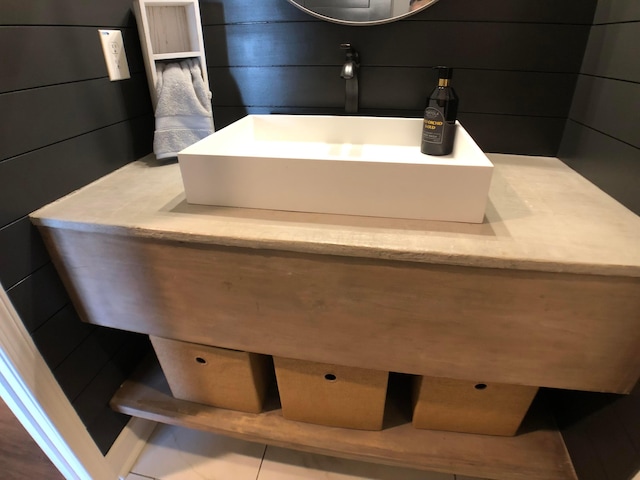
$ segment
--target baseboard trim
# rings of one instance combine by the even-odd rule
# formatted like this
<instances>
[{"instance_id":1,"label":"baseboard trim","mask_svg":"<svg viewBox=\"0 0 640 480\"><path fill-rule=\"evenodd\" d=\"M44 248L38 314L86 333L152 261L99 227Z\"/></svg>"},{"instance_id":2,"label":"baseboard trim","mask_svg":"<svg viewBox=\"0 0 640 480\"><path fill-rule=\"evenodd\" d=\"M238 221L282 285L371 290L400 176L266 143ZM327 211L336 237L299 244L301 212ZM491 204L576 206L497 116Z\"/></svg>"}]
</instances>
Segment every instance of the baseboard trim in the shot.
<instances>
[{"instance_id":1,"label":"baseboard trim","mask_svg":"<svg viewBox=\"0 0 640 480\"><path fill-rule=\"evenodd\" d=\"M119 480L125 480L146 444L148 439L158 424L152 421L134 417L133 416L115 441L105 457L106 461L110 464L113 470L118 473Z\"/></svg>"}]
</instances>

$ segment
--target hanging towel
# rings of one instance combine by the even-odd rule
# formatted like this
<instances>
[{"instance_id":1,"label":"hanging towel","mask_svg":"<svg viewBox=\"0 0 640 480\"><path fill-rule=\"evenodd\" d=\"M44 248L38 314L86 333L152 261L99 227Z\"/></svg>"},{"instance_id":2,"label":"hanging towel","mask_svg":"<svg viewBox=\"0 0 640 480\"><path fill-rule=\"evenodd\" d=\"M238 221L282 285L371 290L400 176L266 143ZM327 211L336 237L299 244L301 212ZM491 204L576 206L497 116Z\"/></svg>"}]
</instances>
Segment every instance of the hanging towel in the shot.
<instances>
[{"instance_id":1,"label":"hanging towel","mask_svg":"<svg viewBox=\"0 0 640 480\"><path fill-rule=\"evenodd\" d=\"M203 80L198 59L186 59L176 63L157 63L157 81L156 90L158 100L155 113L154 153L158 159L162 159L176 156L179 151L213 133L213 122L211 104L211 95Z\"/></svg>"}]
</instances>

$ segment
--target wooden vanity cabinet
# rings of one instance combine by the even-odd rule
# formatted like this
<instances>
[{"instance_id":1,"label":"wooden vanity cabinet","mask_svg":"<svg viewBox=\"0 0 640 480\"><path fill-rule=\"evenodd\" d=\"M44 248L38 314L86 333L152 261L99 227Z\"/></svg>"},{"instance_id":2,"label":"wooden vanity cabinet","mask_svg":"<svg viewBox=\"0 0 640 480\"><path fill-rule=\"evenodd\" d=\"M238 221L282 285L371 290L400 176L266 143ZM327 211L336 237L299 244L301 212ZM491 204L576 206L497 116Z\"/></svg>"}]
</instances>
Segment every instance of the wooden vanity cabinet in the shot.
<instances>
[{"instance_id":1,"label":"wooden vanity cabinet","mask_svg":"<svg viewBox=\"0 0 640 480\"><path fill-rule=\"evenodd\" d=\"M185 201L177 165L154 166L150 160L133 163L32 215L82 318L87 322L174 340L307 361L473 382L605 392L629 393L640 375L640 219L555 159L493 155L495 170L485 222L477 225L265 211L189 205ZM163 422L204 429L261 442L344 457L494 479L552 480L576 478L560 434L537 402L514 438L415 429L393 401L388 401L383 430L370 432L299 423L284 419L276 401L260 415L219 409L172 398L159 366L150 364L121 388L112 403L121 412Z\"/></svg>"}]
</instances>

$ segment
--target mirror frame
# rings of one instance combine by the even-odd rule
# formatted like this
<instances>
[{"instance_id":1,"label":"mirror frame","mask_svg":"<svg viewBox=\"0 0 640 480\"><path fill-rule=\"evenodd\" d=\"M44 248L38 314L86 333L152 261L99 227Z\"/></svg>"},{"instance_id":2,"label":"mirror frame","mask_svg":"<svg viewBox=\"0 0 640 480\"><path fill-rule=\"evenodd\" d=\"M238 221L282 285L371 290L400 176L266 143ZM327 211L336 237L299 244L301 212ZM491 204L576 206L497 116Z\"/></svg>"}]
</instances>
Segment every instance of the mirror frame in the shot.
<instances>
[{"instance_id":1,"label":"mirror frame","mask_svg":"<svg viewBox=\"0 0 640 480\"><path fill-rule=\"evenodd\" d=\"M438 2L438 0L429 0L419 8L414 11L411 11L397 16L379 20L369 21L348 21L326 16L313 11L297 3L296 0L286 0L290 3L295 6L295 7L312 16L329 22L345 25L354 26L365 26L378 25L397 21L420 12Z\"/></svg>"}]
</instances>

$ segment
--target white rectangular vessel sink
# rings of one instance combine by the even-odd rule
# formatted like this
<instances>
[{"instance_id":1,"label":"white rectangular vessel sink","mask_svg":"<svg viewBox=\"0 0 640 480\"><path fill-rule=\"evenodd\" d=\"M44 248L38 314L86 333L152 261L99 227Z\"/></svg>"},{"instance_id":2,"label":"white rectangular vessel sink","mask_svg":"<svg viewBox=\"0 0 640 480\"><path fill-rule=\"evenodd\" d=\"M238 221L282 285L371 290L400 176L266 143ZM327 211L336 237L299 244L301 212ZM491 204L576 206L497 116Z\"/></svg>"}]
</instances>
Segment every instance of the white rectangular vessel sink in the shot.
<instances>
[{"instance_id":1,"label":"white rectangular vessel sink","mask_svg":"<svg viewBox=\"0 0 640 480\"><path fill-rule=\"evenodd\" d=\"M196 204L308 212L479 223L483 221L493 165L462 126L458 124L453 153L446 156L430 156L420 153L422 119L342 116L249 115L183 150L178 155L187 201Z\"/></svg>"}]
</instances>

